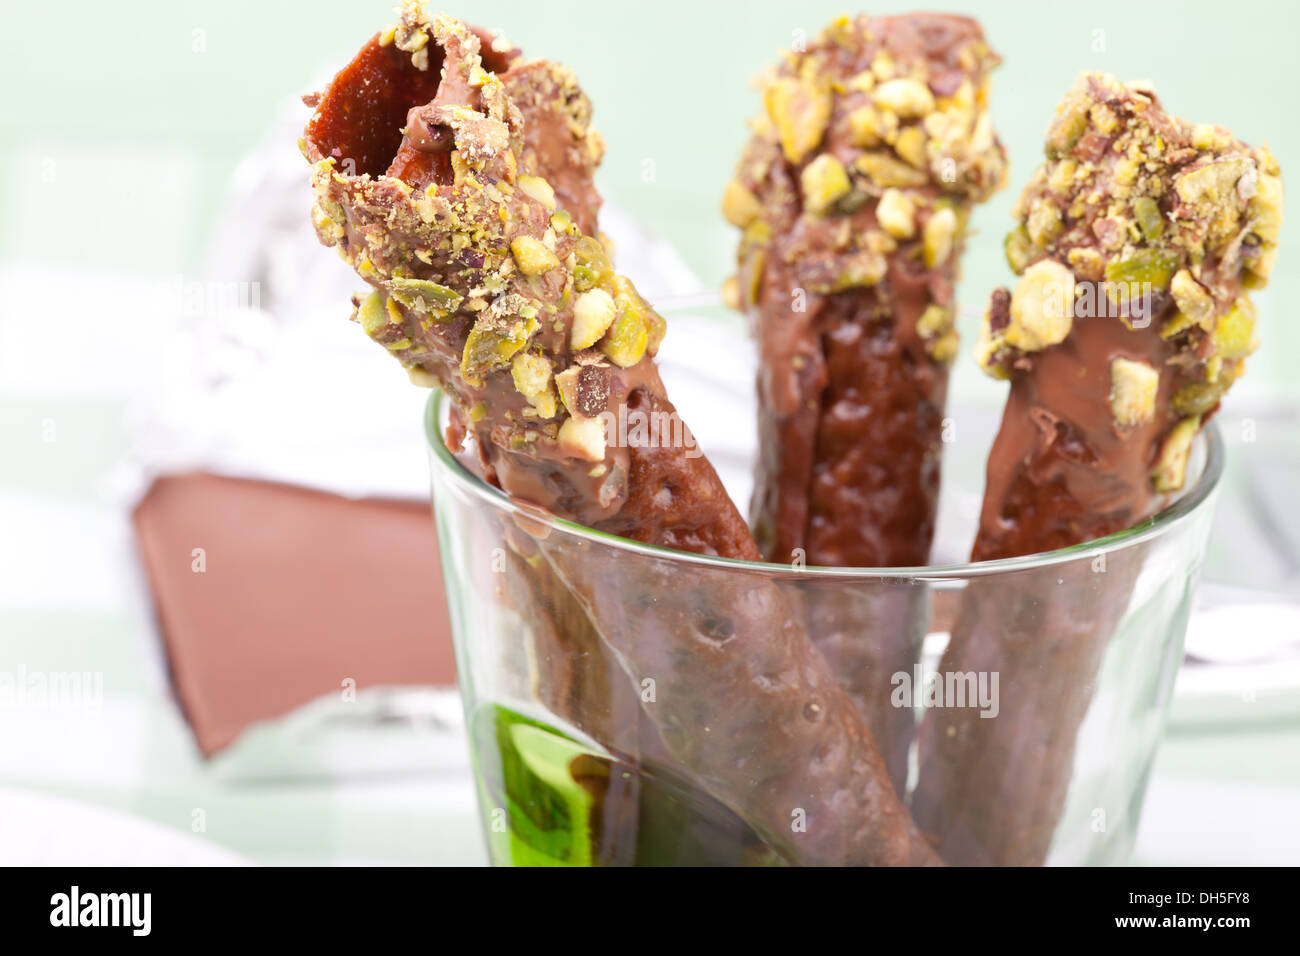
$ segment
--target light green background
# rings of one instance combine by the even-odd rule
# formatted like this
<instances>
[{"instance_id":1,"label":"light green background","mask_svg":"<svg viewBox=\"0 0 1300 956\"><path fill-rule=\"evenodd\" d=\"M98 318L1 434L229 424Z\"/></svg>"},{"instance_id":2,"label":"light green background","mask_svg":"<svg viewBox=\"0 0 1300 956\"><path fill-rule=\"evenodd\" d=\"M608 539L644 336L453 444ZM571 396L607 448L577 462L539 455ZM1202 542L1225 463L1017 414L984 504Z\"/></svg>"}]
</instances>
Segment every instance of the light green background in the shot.
<instances>
[{"instance_id":1,"label":"light green background","mask_svg":"<svg viewBox=\"0 0 1300 956\"><path fill-rule=\"evenodd\" d=\"M123 300L142 294L143 280L194 271L236 165L293 99L339 67L367 36L393 20L388 0L316 0L300 3L238 0L36 3L8 4L0 37L0 79L6 92L0 131L0 277L42 286L20 311L0 296L0 368L22 368L24 346L86 351L86 328L121 316ZM449 3L446 10L506 31L528 54L559 59L579 72L610 148L599 179L604 192L676 244L703 279L714 286L729 272L734 236L715 210L758 99L748 82L802 31L810 35L845 6L839 2L499 2ZM170 702L141 683L138 632L149 625L116 605L72 604L49 588L0 611L0 665L7 661L101 661L113 688L110 713L127 715L122 734L139 765L85 769L63 778L55 767L78 763L80 750L60 763L42 755L0 766L0 779L132 811L185 831L195 805L211 810L210 838L265 860L357 859L427 861L473 837L468 813L431 815L436 795L425 789L271 787L235 793L206 774ZM961 298L973 304L1010 277L999 252L1014 194L1039 160L1041 139L1053 106L1079 70L1093 68L1155 81L1169 107L1195 120L1223 123L1249 142L1270 140L1285 170L1298 155L1294 38L1300 3L1116 2L1055 4L991 0L951 8L976 13L1007 62L995 79L994 120L1012 155L1012 187L976 215ZM7 518L35 504L45 516L67 507L64 577L80 579L85 528L108 528L100 482L127 448L122 395L69 382L10 382L0 376L0 509ZM1294 820L1296 720L1241 719L1239 715L1176 724L1161 753L1156 783L1236 782L1278 796L1260 818ZM1265 346L1229 403L1236 414L1280 394L1300 400L1300 381L1288 368L1300 337L1286 310L1296 290L1295 255L1284 250L1271 288L1260 301ZM1219 536L1213 569L1221 580L1271 587L1258 568L1264 545ZM1230 447L1244 474L1252 448L1274 450L1279 430L1297 437L1293 412L1260 419L1264 442ZM1197 858L1253 859L1249 846L1213 851L1162 845L1160 862ZM25 544L0 520L0 555L22 555ZM87 280L116 307L110 319L84 291ZM139 321L159 330L169 319L139 307ZM83 280L74 294L63 288L58 269ZM1208 808L1206 831L1232 833ZM957 376L984 381L965 356ZM46 422L58 422L58 442L41 441Z\"/></svg>"},{"instance_id":2,"label":"light green background","mask_svg":"<svg viewBox=\"0 0 1300 956\"><path fill-rule=\"evenodd\" d=\"M132 3L24 3L8 10L0 48L0 76L8 93L0 124L7 184L0 198L0 223L22 222L22 230L0 226L0 256L30 256L76 264L95 261L134 271L176 271L194 265L230 172L287 100L342 63L364 38L393 19L388 0L317 0L307 3L236 0L146 0ZM575 68L591 98L610 149L599 179L604 191L676 243L707 283L719 283L729 269L734 236L716 215L717 201L758 101L749 81L802 31L809 36L847 6L840 0L603 2L560 0L445 2L446 11L504 30L527 54L557 59ZM1012 155L1012 186L976 216L962 297L973 304L1009 277L998 250L1014 194L1040 157L1041 138L1055 103L1080 69L1104 69L1126 79L1153 79L1169 108L1194 120L1226 124L1248 142L1270 141L1285 170L1300 152L1300 131L1295 122L1295 29L1300 26L1300 4L1283 0L1050 3L1022 0L948 4L978 17L1006 62L996 77L993 107L996 124ZM1254 362L1252 386L1282 385L1300 395L1282 357L1300 352L1300 331L1288 327L1282 308L1296 293L1295 256L1284 252L1263 306L1266 349ZM59 168L59 189L44 227L11 212L34 202L32 180L48 157L72 157L86 144L120 148L121 161L108 170ZM138 182L131 176L144 149L178 157L177 169L198 169L204 181L192 199L182 171L175 182ZM184 216L150 212L148 203L168 203L169 191L186 192ZM893 4L871 8L874 14L906 10Z\"/></svg>"}]
</instances>

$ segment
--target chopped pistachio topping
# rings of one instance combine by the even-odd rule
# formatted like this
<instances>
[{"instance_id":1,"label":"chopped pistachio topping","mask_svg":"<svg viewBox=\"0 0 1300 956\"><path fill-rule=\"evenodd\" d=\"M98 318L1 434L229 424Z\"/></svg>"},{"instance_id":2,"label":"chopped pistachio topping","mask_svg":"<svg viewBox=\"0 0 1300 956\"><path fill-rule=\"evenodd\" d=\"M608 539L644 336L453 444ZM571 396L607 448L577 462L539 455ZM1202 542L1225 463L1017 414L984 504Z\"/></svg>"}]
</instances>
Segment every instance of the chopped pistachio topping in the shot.
<instances>
[{"instance_id":1,"label":"chopped pistachio topping","mask_svg":"<svg viewBox=\"0 0 1300 956\"><path fill-rule=\"evenodd\" d=\"M896 114L882 111L871 105L867 104L853 110L848 116L850 139L852 145L864 148L878 146L897 138L899 122Z\"/></svg>"},{"instance_id":2,"label":"chopped pistachio topping","mask_svg":"<svg viewBox=\"0 0 1300 956\"><path fill-rule=\"evenodd\" d=\"M617 310L613 297L603 289L592 289L579 295L574 303L574 320L570 334L570 345L575 351L589 348L601 339L614 321Z\"/></svg>"},{"instance_id":3,"label":"chopped pistachio topping","mask_svg":"<svg viewBox=\"0 0 1300 956\"><path fill-rule=\"evenodd\" d=\"M548 209L553 210L557 207L554 191L550 184L542 177L525 175L519 177L518 183L521 191L526 195L540 203Z\"/></svg>"},{"instance_id":4,"label":"chopped pistachio topping","mask_svg":"<svg viewBox=\"0 0 1300 956\"><path fill-rule=\"evenodd\" d=\"M486 375L494 370L510 366L512 358L527 345L530 337L537 327L536 319L519 319L502 324L498 323L491 316L479 320L470 332L465 343L460 366L461 374L468 383L481 385Z\"/></svg>"},{"instance_id":5,"label":"chopped pistachio topping","mask_svg":"<svg viewBox=\"0 0 1300 956\"><path fill-rule=\"evenodd\" d=\"M724 304L729 308L736 310L740 310L744 307L741 298L738 278L733 275L725 279L721 288L721 293Z\"/></svg>"},{"instance_id":6,"label":"chopped pistachio topping","mask_svg":"<svg viewBox=\"0 0 1300 956\"><path fill-rule=\"evenodd\" d=\"M1156 397L1159 383L1159 372L1145 362L1116 357L1111 364L1111 381L1110 402L1113 416L1117 424L1124 427L1145 423L1154 417Z\"/></svg>"},{"instance_id":7,"label":"chopped pistachio topping","mask_svg":"<svg viewBox=\"0 0 1300 956\"><path fill-rule=\"evenodd\" d=\"M799 164L821 141L832 109L832 93L826 88L802 78L780 78L765 89L764 100L765 106L778 135L783 153L790 162Z\"/></svg>"},{"instance_id":8,"label":"chopped pistachio topping","mask_svg":"<svg viewBox=\"0 0 1300 956\"><path fill-rule=\"evenodd\" d=\"M560 400L568 412L573 415L580 415L578 403L578 380L581 373L581 366L573 365L554 376L554 381Z\"/></svg>"},{"instance_id":9,"label":"chopped pistachio topping","mask_svg":"<svg viewBox=\"0 0 1300 956\"><path fill-rule=\"evenodd\" d=\"M1151 241L1159 239L1163 231L1164 223L1158 202L1152 196L1141 196L1133 201L1133 213L1134 219L1144 239Z\"/></svg>"},{"instance_id":10,"label":"chopped pistachio topping","mask_svg":"<svg viewBox=\"0 0 1300 956\"><path fill-rule=\"evenodd\" d=\"M382 292L376 291L369 294L361 303L357 312L357 318L366 334L374 339L378 333L387 326L389 318L386 306L386 298Z\"/></svg>"},{"instance_id":11,"label":"chopped pistachio topping","mask_svg":"<svg viewBox=\"0 0 1300 956\"><path fill-rule=\"evenodd\" d=\"M727 221L742 229L748 226L762 214L762 205L750 190L737 180L733 179L727 183L722 202L722 212Z\"/></svg>"},{"instance_id":12,"label":"chopped pistachio topping","mask_svg":"<svg viewBox=\"0 0 1300 956\"><path fill-rule=\"evenodd\" d=\"M552 371L551 363L542 355L529 352L521 352L513 357L511 368L512 379L516 388L529 402L540 418L553 418L557 410L555 395L551 387Z\"/></svg>"},{"instance_id":13,"label":"chopped pistachio topping","mask_svg":"<svg viewBox=\"0 0 1300 956\"><path fill-rule=\"evenodd\" d=\"M958 224L956 213L949 207L944 207L934 211L929 217L923 229L923 254L926 267L933 268L946 260L953 250Z\"/></svg>"},{"instance_id":14,"label":"chopped pistachio topping","mask_svg":"<svg viewBox=\"0 0 1300 956\"><path fill-rule=\"evenodd\" d=\"M637 364L645 353L649 343L649 328L642 304L620 294L618 314L599 343L600 350L615 364L625 368Z\"/></svg>"},{"instance_id":15,"label":"chopped pistachio topping","mask_svg":"<svg viewBox=\"0 0 1300 956\"><path fill-rule=\"evenodd\" d=\"M925 309L917 323L917 332L924 339L936 338L951 329L953 322L953 314L950 308L936 304L931 304Z\"/></svg>"},{"instance_id":16,"label":"chopped pistachio topping","mask_svg":"<svg viewBox=\"0 0 1300 956\"><path fill-rule=\"evenodd\" d=\"M511 241L510 247L516 263L521 271L526 275L538 275L560 267L560 262L554 253L543 241L530 236L519 236Z\"/></svg>"},{"instance_id":17,"label":"chopped pistachio topping","mask_svg":"<svg viewBox=\"0 0 1300 956\"><path fill-rule=\"evenodd\" d=\"M1105 279L1111 283L1124 283L1130 285L1148 285L1157 290L1163 290L1167 288L1178 266L1179 256L1171 250L1153 249L1140 249L1125 258L1110 261L1105 268Z\"/></svg>"},{"instance_id":18,"label":"chopped pistachio topping","mask_svg":"<svg viewBox=\"0 0 1300 956\"><path fill-rule=\"evenodd\" d=\"M437 312L446 313L455 312L464 297L452 289L433 281L403 277L394 277L389 280L392 290L393 299L407 308L422 312Z\"/></svg>"},{"instance_id":19,"label":"chopped pistachio topping","mask_svg":"<svg viewBox=\"0 0 1300 956\"><path fill-rule=\"evenodd\" d=\"M1181 489L1185 481L1187 465L1193 440L1199 429L1201 422L1199 415L1180 420L1171 430L1162 444L1157 461L1152 473L1152 480L1155 490L1161 492L1172 492Z\"/></svg>"},{"instance_id":20,"label":"chopped pistachio topping","mask_svg":"<svg viewBox=\"0 0 1300 956\"><path fill-rule=\"evenodd\" d=\"M914 78L891 79L876 87L872 96L875 103L902 118L911 119L925 116L935 108L935 100L927 86Z\"/></svg>"},{"instance_id":21,"label":"chopped pistachio topping","mask_svg":"<svg viewBox=\"0 0 1300 956\"><path fill-rule=\"evenodd\" d=\"M429 388L437 387L438 383L437 377L425 369L419 366L408 366L407 372L410 382L418 387Z\"/></svg>"},{"instance_id":22,"label":"chopped pistachio topping","mask_svg":"<svg viewBox=\"0 0 1300 956\"><path fill-rule=\"evenodd\" d=\"M914 200L900 189L893 188L885 190L880 199L877 209L877 218L887 233L898 239L909 239L915 234L915 217L916 209Z\"/></svg>"},{"instance_id":23,"label":"chopped pistachio topping","mask_svg":"<svg viewBox=\"0 0 1300 956\"><path fill-rule=\"evenodd\" d=\"M589 236L583 236L578 239L574 248L575 263L573 268L575 289L582 291L608 284L612 279L614 274L604 247L599 240Z\"/></svg>"},{"instance_id":24,"label":"chopped pistachio topping","mask_svg":"<svg viewBox=\"0 0 1300 956\"><path fill-rule=\"evenodd\" d=\"M480 37L454 18L426 15L415 3L402 3L399 25L380 38L410 58L383 57L371 72L345 69L319 98L302 143L317 196L311 219L322 242L335 246L374 291L354 299L356 320L370 336L395 354L417 385L441 384L484 446L581 462L579 473L616 477L600 494L616 496L627 471L608 462L602 430L587 423L609 398L611 377L653 355L665 335L665 322L611 266L611 248L595 230L596 194L581 195L603 153L603 143L590 125L590 105L569 71L553 63L530 61L526 70L488 70L481 60ZM380 110L401 106L409 127L419 122L447 130L449 168L444 179L419 163L408 164L398 179L383 172L395 158L362 141L356 169L342 169L338 157L340 131L364 138L367 118L350 115L359 95ZM417 78L440 62L442 82L434 102L408 109L397 93L409 82L438 84L438 77ZM529 123L551 121L558 112L562 156L535 153ZM562 196L571 209L557 209L558 168L567 171ZM565 382L575 386L562 407Z\"/></svg>"},{"instance_id":25,"label":"chopped pistachio topping","mask_svg":"<svg viewBox=\"0 0 1300 956\"><path fill-rule=\"evenodd\" d=\"M1109 311L1094 321L1123 320L1136 333L1152 324L1166 344L1166 363L1191 384L1179 385L1172 402L1189 423L1215 404L1243 358L1256 346L1253 309L1242 291L1264 283L1274 261L1283 193L1276 160L1267 149L1248 147L1221 127L1191 124L1164 112L1148 89L1123 84L1104 74L1083 74L1059 108L1047 137L1046 162L1031 178L1014 210L1018 223L1004 244L1010 267L1024 277L1045 261L1069 270L1077 283L1101 283ZM1015 364L1042 346L1042 336L1024 334L1025 288L1016 288L1010 325L991 307L981 337L985 369L1004 378ZM1113 400L1130 393L1117 385ZM1080 302L1095 290L1083 287Z\"/></svg>"},{"instance_id":26,"label":"chopped pistachio topping","mask_svg":"<svg viewBox=\"0 0 1300 956\"><path fill-rule=\"evenodd\" d=\"M1215 307L1213 300L1206 289L1197 282L1189 270L1184 268L1175 273L1171 281L1170 290L1179 311L1195 324L1207 323L1212 319Z\"/></svg>"},{"instance_id":27,"label":"chopped pistachio topping","mask_svg":"<svg viewBox=\"0 0 1300 956\"><path fill-rule=\"evenodd\" d=\"M1217 321L1211 338L1214 349L1213 355L1221 359L1236 359L1245 357L1255 350L1258 344L1255 334L1256 313L1252 303L1244 295L1235 301L1232 308Z\"/></svg>"},{"instance_id":28,"label":"chopped pistachio topping","mask_svg":"<svg viewBox=\"0 0 1300 956\"><path fill-rule=\"evenodd\" d=\"M1025 271L1012 294L1010 306L1010 322L1002 336L1008 345L1026 352L1033 352L1064 341L1072 326L1075 291L1074 275L1069 269L1052 260L1042 260Z\"/></svg>"},{"instance_id":29,"label":"chopped pistachio topping","mask_svg":"<svg viewBox=\"0 0 1300 956\"><path fill-rule=\"evenodd\" d=\"M954 281L969 209L1005 185L1006 153L995 136L988 110L990 75L1000 61L973 20L920 14L906 17L841 17L814 39L788 54L762 81L764 106L723 197L723 217L742 231L733 299L743 308L788 310L788 299L774 291L796 288L816 297L876 287L885 308L893 308L894 287L882 284L893 262L921 265L936 273L936 298ZM949 361L956 348L956 334L947 329L925 340L935 361ZM916 43L931 31L944 42Z\"/></svg>"},{"instance_id":30,"label":"chopped pistachio topping","mask_svg":"<svg viewBox=\"0 0 1300 956\"><path fill-rule=\"evenodd\" d=\"M945 364L951 364L957 356L960 345L960 338L956 330L950 330L937 338L927 343L927 351L936 361Z\"/></svg>"},{"instance_id":31,"label":"chopped pistachio topping","mask_svg":"<svg viewBox=\"0 0 1300 956\"><path fill-rule=\"evenodd\" d=\"M838 200L847 194L851 187L849 177L843 166L837 158L829 154L822 154L810 162L801 173L801 184L805 207L814 215L821 216L829 212Z\"/></svg>"},{"instance_id":32,"label":"chopped pistachio topping","mask_svg":"<svg viewBox=\"0 0 1300 956\"><path fill-rule=\"evenodd\" d=\"M1018 275L1022 273L1028 265L1033 255L1033 247L1025 227L1019 226L1007 234L1004 241L1004 250L1006 259L1011 269Z\"/></svg>"},{"instance_id":33,"label":"chopped pistachio topping","mask_svg":"<svg viewBox=\"0 0 1300 956\"><path fill-rule=\"evenodd\" d=\"M604 460L606 445L604 424L597 418L589 418L569 417L561 424L558 435L558 444L561 449L575 457L591 462L600 462Z\"/></svg>"},{"instance_id":34,"label":"chopped pistachio topping","mask_svg":"<svg viewBox=\"0 0 1300 956\"><path fill-rule=\"evenodd\" d=\"M865 152L854 160L854 169L865 176L876 185L882 187L919 187L925 185L928 178L926 173L883 151Z\"/></svg>"}]
</instances>

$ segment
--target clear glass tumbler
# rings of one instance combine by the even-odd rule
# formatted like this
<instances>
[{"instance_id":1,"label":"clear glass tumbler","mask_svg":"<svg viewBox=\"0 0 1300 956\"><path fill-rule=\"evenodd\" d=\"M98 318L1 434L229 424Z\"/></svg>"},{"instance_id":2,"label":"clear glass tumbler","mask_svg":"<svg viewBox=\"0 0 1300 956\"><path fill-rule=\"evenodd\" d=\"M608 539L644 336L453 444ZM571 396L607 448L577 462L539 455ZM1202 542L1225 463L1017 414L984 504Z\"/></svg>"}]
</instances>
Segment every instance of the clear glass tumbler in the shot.
<instances>
[{"instance_id":1,"label":"clear glass tumbler","mask_svg":"<svg viewBox=\"0 0 1300 956\"><path fill-rule=\"evenodd\" d=\"M1176 673L1195 582L1206 547L1224 452L1213 427L1198 440L1185 491L1167 510L1131 529L1081 546L1015 559L920 568L830 569L745 562L678 553L609 536L515 503L462 468L441 440L445 400L435 391L426 416L437 527L483 825L491 860L498 865L772 865L845 862L824 850L806 858L799 849L799 807L754 817L752 793L739 800L732 776L709 774L709 759L755 765L754 788L763 788L763 755L791 753L780 707L765 711L769 689L749 683L710 684L695 655L761 654L762 645L736 632L757 622L813 644L861 710L904 801L948 864L1116 864L1128 858ZM944 481L977 501L983 472L949 468ZM771 821L785 816L795 834L774 834ZM692 754L691 771L676 757Z\"/></svg>"}]
</instances>

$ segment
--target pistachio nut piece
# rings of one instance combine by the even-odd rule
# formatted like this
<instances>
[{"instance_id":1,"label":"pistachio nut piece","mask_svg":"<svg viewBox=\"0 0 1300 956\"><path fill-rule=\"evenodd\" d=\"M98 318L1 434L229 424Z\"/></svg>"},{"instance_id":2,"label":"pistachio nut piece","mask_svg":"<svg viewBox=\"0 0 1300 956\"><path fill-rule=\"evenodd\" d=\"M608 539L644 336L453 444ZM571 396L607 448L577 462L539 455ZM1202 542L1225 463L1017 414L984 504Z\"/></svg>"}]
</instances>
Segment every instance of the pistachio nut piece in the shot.
<instances>
[{"instance_id":1,"label":"pistachio nut piece","mask_svg":"<svg viewBox=\"0 0 1300 956\"><path fill-rule=\"evenodd\" d=\"M805 208L814 215L821 216L826 215L842 197L850 191L851 185L848 175L844 167L836 157L828 153L824 153L812 160L802 171L800 179Z\"/></svg>"},{"instance_id":2,"label":"pistachio nut piece","mask_svg":"<svg viewBox=\"0 0 1300 956\"><path fill-rule=\"evenodd\" d=\"M1111 387L1109 398L1112 414L1117 425L1127 427L1144 423L1153 419L1160 375L1157 370L1145 362L1116 357L1111 364Z\"/></svg>"},{"instance_id":3,"label":"pistachio nut piece","mask_svg":"<svg viewBox=\"0 0 1300 956\"><path fill-rule=\"evenodd\" d=\"M1192 442L1200 426L1200 416L1194 416L1179 421L1165 438L1152 474L1152 479L1155 490L1162 492L1172 492L1181 489L1185 481L1186 469Z\"/></svg>"},{"instance_id":4,"label":"pistachio nut piece","mask_svg":"<svg viewBox=\"0 0 1300 956\"><path fill-rule=\"evenodd\" d=\"M1054 260L1043 259L1026 269L1011 296L1010 321L1004 332L1005 341L1010 345L1027 352L1037 351L1063 341L1068 335L1072 326L1075 291L1075 277L1069 269Z\"/></svg>"},{"instance_id":5,"label":"pistachio nut piece","mask_svg":"<svg viewBox=\"0 0 1300 956\"><path fill-rule=\"evenodd\" d=\"M523 274L531 276L538 275L559 267L560 263L556 256L541 240L526 236L519 236L511 241L510 247L516 263Z\"/></svg>"},{"instance_id":6,"label":"pistachio nut piece","mask_svg":"<svg viewBox=\"0 0 1300 956\"><path fill-rule=\"evenodd\" d=\"M603 289L596 288L580 293L573 305L574 319L570 334L570 346L576 351L591 347L602 338L614 320L617 309L613 297Z\"/></svg>"}]
</instances>

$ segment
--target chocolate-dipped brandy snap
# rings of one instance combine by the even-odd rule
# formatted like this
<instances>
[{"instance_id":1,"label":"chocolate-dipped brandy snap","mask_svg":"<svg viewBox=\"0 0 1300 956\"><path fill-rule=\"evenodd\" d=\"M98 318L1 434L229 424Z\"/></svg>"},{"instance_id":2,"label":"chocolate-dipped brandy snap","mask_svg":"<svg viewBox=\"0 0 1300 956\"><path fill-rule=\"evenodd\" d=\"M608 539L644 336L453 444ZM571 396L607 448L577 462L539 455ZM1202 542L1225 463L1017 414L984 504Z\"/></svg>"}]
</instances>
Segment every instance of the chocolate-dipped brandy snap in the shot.
<instances>
[{"instance_id":1,"label":"chocolate-dipped brandy snap","mask_svg":"<svg viewBox=\"0 0 1300 956\"><path fill-rule=\"evenodd\" d=\"M1183 484L1193 438L1218 406L1257 343L1249 289L1264 285L1275 259L1283 205L1279 166L1268 149L1248 147L1220 126L1194 125L1164 112L1152 91L1099 74L1083 74L1061 105L1047 135L1047 160L1033 175L1014 212L1019 223L1006 240L1007 259L1020 278L1014 291L995 290L986 313L976 357L988 373L1010 381L1010 394L992 451L974 559L1006 558L1072 545L1130 527L1160 509ZM1114 554L1102 574L1081 559L1047 575L1008 576L1005 582L971 584L940 671L997 670L1001 675L1001 714L991 721L957 709L928 713L921 736L921 773L913 804L918 821L952 863L1041 863L1050 846L1071 774L1076 734L1088 707L1105 646L1128 603L1146 549L1140 544Z\"/></svg>"},{"instance_id":2,"label":"chocolate-dipped brandy snap","mask_svg":"<svg viewBox=\"0 0 1300 956\"><path fill-rule=\"evenodd\" d=\"M443 387L453 408L449 444L468 447L478 473L516 498L601 530L655 545L726 557L756 558L758 549L708 461L684 442L619 443L606 431L602 417L642 412L677 421L653 362L665 325L625 278L615 274L595 229L590 173L602 153L587 101L569 71L550 62L515 59L458 21L406 4L397 29L374 38L319 98L303 143L317 195L313 218L322 242L335 246L374 291L356 299L354 319L407 367L414 381ZM681 773L743 817L791 862L904 863L935 859L891 789L870 735L776 589L740 576L718 575L709 589L683 580L687 572L627 584L578 550L557 552L544 534L535 545L584 608L609 651L631 675L656 674L659 700L645 709ZM792 831L791 809L806 813L806 831ZM629 609L625 597L639 588L647 600Z\"/></svg>"},{"instance_id":3,"label":"chocolate-dipped brandy snap","mask_svg":"<svg viewBox=\"0 0 1300 956\"><path fill-rule=\"evenodd\" d=\"M736 292L759 342L760 456L751 523L769 560L787 561L801 548L810 564L869 567L924 565L933 531L948 366L957 353L953 293L969 211L1004 184L1006 163L987 110L989 75L999 61L976 22L963 17L926 14L884 18L840 18L800 52L792 52L764 81L764 105L723 201L724 215L742 230Z\"/></svg>"},{"instance_id":4,"label":"chocolate-dipped brandy snap","mask_svg":"<svg viewBox=\"0 0 1300 956\"><path fill-rule=\"evenodd\" d=\"M399 24L373 39L337 77L323 96L307 97L308 104L319 107L308 126L302 149L317 165L314 187L321 196L312 217L326 244L337 235L340 254L351 264L369 272L374 267L348 250L339 203L324 198L321 175L327 168L344 178L356 173L388 177L388 187L431 178L449 168L449 153L434 144L446 133L428 119L410 114L419 107L427 113L444 79L440 72L442 49L429 47L428 32L418 10L403 10ZM523 62L517 49L478 28L471 28L483 68L502 75L517 62L511 77L512 102L528 120L522 147L561 203L588 232L594 232L600 201L591 177L604 149L597 135L586 127L590 108L568 71L545 61ZM533 655L547 672L538 676L538 691L547 704L577 727L613 745L626 743L636 729L614 719L615 703L593 697L610 679L600 644L582 623L583 611L572 601L561 607L566 591L543 564L527 562L526 555L512 555L506 585L509 599L539 624L532 630ZM404 358L414 381L429 382L418 364ZM367 329L386 336L397 329L372 323ZM542 616L537 602L540 594L550 599L547 616ZM386 304L382 296L366 299L371 308ZM449 82L466 84L465 76L453 72ZM466 466L478 471L478 464L466 457Z\"/></svg>"},{"instance_id":5,"label":"chocolate-dipped brandy snap","mask_svg":"<svg viewBox=\"0 0 1300 956\"><path fill-rule=\"evenodd\" d=\"M957 353L954 290L970 210L1005 184L1006 154L993 132L987 105L990 74L1000 61L974 20L935 13L838 20L802 50L790 54L764 81L764 109L724 196L723 214L742 230L736 291L759 343L759 455L751 523L765 557L782 563L800 555L811 566L918 566L927 564L935 520L949 364ZM810 584L809 631L867 717L901 793L914 720L910 710L892 706L890 674L912 672L925 631L927 594L915 586L854 597L837 583L824 594Z\"/></svg>"}]
</instances>

